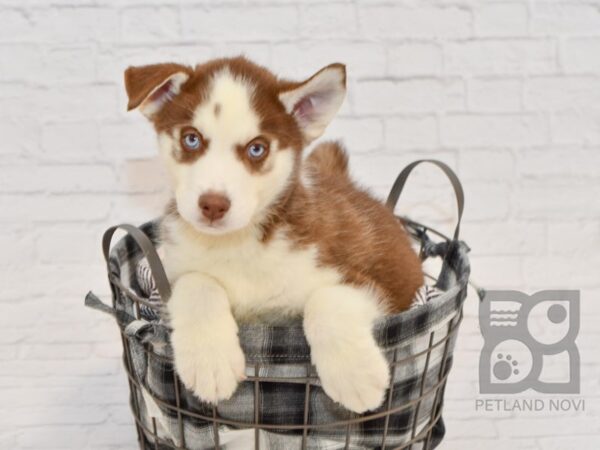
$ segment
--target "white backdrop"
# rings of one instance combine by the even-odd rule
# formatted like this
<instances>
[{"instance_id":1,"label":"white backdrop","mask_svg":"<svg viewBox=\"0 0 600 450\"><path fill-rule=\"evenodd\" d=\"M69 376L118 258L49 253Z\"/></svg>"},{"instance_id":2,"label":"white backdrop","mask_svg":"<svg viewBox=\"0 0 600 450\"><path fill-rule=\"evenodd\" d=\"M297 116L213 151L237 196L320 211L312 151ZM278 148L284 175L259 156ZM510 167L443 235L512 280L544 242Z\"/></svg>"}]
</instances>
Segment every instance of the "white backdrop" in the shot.
<instances>
[{"instance_id":1,"label":"white backdrop","mask_svg":"<svg viewBox=\"0 0 600 450\"><path fill-rule=\"evenodd\" d=\"M242 53L287 77L304 78L329 62L340 61L348 64L349 97L327 134L344 140L351 153L352 170L361 182L383 196L399 170L410 161L422 157L442 159L457 170L465 186L467 203L462 234L472 248L473 279L486 288L515 288L529 293L548 288L582 289L582 323L578 341L582 364L582 397L586 400L586 412L483 413L476 411L479 350L482 344L477 321L477 299L471 294L446 395L447 438L441 449L599 449L600 445L600 279L600 5L597 1L353 0L332 2L291 0L236 0L200 2L168 0L0 0L0 365L0 449L133 449L135 441L115 323L83 307L83 295L91 288L106 298L108 291L99 248L101 230L117 222L139 223L158 215L167 196L156 160L153 131L137 112L126 114L122 72L129 65L171 60L192 63L215 57ZM417 170L399 210L450 231L454 218L454 203L442 175L433 169Z\"/></svg>"}]
</instances>

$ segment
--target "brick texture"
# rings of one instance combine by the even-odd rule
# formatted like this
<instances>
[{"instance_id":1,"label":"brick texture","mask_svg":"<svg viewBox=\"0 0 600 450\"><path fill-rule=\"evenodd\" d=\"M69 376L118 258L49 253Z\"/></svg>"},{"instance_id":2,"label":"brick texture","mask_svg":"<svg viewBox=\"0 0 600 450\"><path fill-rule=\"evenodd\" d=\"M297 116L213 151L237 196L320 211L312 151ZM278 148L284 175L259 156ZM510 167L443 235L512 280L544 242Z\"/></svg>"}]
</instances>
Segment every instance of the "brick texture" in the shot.
<instances>
[{"instance_id":1,"label":"brick texture","mask_svg":"<svg viewBox=\"0 0 600 450\"><path fill-rule=\"evenodd\" d=\"M380 196L385 194L399 169L416 158L438 158L454 166L463 180L467 197L462 234L472 248L473 279L484 287L516 289L528 292L555 287L582 289L582 322L579 340L582 363L582 394L587 403L585 413L476 413L473 398L478 395L478 357L481 346L475 295L469 298L446 395L447 438L440 449L482 449L559 450L600 448L600 360L595 342L600 338L600 277L600 107L600 9L594 1L564 0L427 0L336 0L252 0L204 1L156 0L32 1L0 0L0 274L0 449L133 449L136 445L117 331L112 321L82 307L83 294L91 288L107 300L109 292L99 246L102 229L117 222L139 223L159 215L167 196L152 129L138 113L126 114L122 74L127 65L173 60L191 64L213 57L242 53L290 78L302 78L333 61L347 62L349 97L326 136L344 140L350 151L354 176ZM450 232L456 215L448 184L435 169L418 169L397 210Z\"/></svg>"}]
</instances>

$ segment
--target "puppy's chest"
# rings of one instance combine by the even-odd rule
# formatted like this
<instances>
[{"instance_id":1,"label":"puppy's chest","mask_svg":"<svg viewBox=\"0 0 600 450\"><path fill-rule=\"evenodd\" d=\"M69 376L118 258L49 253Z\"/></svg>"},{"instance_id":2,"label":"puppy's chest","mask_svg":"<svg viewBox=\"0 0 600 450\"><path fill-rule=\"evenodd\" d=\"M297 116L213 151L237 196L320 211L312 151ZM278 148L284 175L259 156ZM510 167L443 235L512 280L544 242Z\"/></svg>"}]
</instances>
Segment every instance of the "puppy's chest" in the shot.
<instances>
[{"instance_id":1,"label":"puppy's chest","mask_svg":"<svg viewBox=\"0 0 600 450\"><path fill-rule=\"evenodd\" d=\"M296 248L282 233L265 244L252 238L235 244L219 245L209 245L198 242L191 243L182 241L166 246L166 258L167 270L175 275L193 271L210 275L219 281L227 292L234 314L241 317L277 310L284 315L300 313L309 295L317 288L339 282L341 278L339 272L333 268L321 266L318 262L318 254L315 246Z\"/></svg>"}]
</instances>

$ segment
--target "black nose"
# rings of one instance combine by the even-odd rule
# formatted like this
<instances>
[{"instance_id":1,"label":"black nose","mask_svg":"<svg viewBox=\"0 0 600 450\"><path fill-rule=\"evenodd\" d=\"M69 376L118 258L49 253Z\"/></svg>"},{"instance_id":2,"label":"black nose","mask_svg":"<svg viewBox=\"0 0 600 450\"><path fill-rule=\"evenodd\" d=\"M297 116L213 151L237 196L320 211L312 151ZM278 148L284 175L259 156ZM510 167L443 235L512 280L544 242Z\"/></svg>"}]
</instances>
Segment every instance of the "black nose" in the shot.
<instances>
[{"instance_id":1,"label":"black nose","mask_svg":"<svg viewBox=\"0 0 600 450\"><path fill-rule=\"evenodd\" d=\"M209 192L200 196L198 203L203 215L211 221L218 220L222 218L226 214L230 207L230 200L225 195L213 192Z\"/></svg>"}]
</instances>

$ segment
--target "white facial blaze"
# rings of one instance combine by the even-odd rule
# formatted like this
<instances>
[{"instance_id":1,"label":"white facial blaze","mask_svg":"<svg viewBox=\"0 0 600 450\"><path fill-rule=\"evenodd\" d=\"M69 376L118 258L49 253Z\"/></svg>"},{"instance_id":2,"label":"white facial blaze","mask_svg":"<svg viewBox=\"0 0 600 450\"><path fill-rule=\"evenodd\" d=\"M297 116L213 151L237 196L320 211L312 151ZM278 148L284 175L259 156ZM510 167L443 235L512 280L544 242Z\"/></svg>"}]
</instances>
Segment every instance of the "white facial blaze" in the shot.
<instances>
[{"instance_id":1,"label":"white facial blaze","mask_svg":"<svg viewBox=\"0 0 600 450\"><path fill-rule=\"evenodd\" d=\"M248 143L260 134L260 118L252 108L253 87L243 80L235 78L226 69L214 76L208 95L195 112L192 124L208 142L208 150L193 163L182 163L175 160L171 150L179 144L165 132L159 136L161 151L167 162L173 181L178 210L182 217L200 231L209 234L223 234L244 228L260 219L265 209L284 191L293 170L294 156L291 150L278 151L277 142L271 143L270 154L264 163L265 171L252 174L237 154L237 147ZM211 191L225 195L231 202L230 209L221 220L212 225L206 222L198 205L199 196Z\"/></svg>"}]
</instances>

